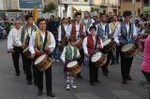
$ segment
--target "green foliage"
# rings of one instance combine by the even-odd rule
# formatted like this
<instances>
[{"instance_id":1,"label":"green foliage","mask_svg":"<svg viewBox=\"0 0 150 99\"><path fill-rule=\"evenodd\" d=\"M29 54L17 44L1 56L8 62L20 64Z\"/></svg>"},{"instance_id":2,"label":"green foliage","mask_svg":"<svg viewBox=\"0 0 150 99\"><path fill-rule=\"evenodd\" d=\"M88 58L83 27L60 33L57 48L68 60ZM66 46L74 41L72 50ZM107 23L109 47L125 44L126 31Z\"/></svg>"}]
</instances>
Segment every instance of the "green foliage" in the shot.
<instances>
[{"instance_id":1,"label":"green foliage","mask_svg":"<svg viewBox=\"0 0 150 99\"><path fill-rule=\"evenodd\" d=\"M96 7L91 7L91 12L97 11L98 13L99 9Z\"/></svg>"},{"instance_id":2,"label":"green foliage","mask_svg":"<svg viewBox=\"0 0 150 99\"><path fill-rule=\"evenodd\" d=\"M52 2L50 3L49 4L44 6L43 13L47 13L45 12L49 13L54 11L55 9L56 11L56 5Z\"/></svg>"}]
</instances>

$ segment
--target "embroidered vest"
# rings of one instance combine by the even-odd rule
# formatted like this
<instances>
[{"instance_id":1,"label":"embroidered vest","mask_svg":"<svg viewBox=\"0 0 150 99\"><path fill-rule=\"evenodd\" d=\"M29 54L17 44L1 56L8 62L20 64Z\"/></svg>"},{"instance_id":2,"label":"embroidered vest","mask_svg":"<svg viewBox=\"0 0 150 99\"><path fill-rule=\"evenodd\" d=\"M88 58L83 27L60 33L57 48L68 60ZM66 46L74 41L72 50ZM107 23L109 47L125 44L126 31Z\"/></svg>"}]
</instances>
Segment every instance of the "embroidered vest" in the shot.
<instances>
[{"instance_id":1,"label":"embroidered vest","mask_svg":"<svg viewBox=\"0 0 150 99\"><path fill-rule=\"evenodd\" d=\"M43 42L44 44L43 39L41 35L40 30L37 30L35 34L35 46L38 50L42 51L43 47ZM50 38L50 34L47 30L47 39L46 43L45 48L49 46L51 43ZM45 33L45 35L46 35L46 34Z\"/></svg>"},{"instance_id":2,"label":"embroidered vest","mask_svg":"<svg viewBox=\"0 0 150 99\"><path fill-rule=\"evenodd\" d=\"M87 37L87 42L88 54L90 54L90 55L94 53L96 49L95 50L95 45L93 37L90 33ZM96 39L97 44L100 45L101 45L100 40L100 39L99 37L97 41Z\"/></svg>"},{"instance_id":3,"label":"embroidered vest","mask_svg":"<svg viewBox=\"0 0 150 99\"><path fill-rule=\"evenodd\" d=\"M72 27L71 34L72 35L76 37L76 31L77 33L76 28L76 23L72 23ZM80 23L79 34L79 36L82 36L83 34L83 24Z\"/></svg>"},{"instance_id":4,"label":"embroidered vest","mask_svg":"<svg viewBox=\"0 0 150 99\"><path fill-rule=\"evenodd\" d=\"M77 54L77 47L74 46L73 48L74 52L74 55L72 59L72 53L73 55L71 47L69 46L71 45L67 45L66 47L66 51L65 56L66 60L72 60L76 58Z\"/></svg>"},{"instance_id":5,"label":"embroidered vest","mask_svg":"<svg viewBox=\"0 0 150 99\"><path fill-rule=\"evenodd\" d=\"M98 31L97 35L101 37L99 38L105 39L103 32L105 32L107 34L108 38L110 38L109 29L109 25L110 24L106 23L105 29L104 31L100 23L98 25Z\"/></svg>"},{"instance_id":6,"label":"embroidered vest","mask_svg":"<svg viewBox=\"0 0 150 99\"><path fill-rule=\"evenodd\" d=\"M85 19L82 19L82 23L84 24L85 28L86 31L92 23L92 19L90 18L88 18L88 22L86 23L85 24Z\"/></svg>"},{"instance_id":7,"label":"embroidered vest","mask_svg":"<svg viewBox=\"0 0 150 99\"><path fill-rule=\"evenodd\" d=\"M27 26L26 25L22 28L21 35L21 41L24 45L25 43L25 46L28 46L29 44L30 36L29 35ZM36 31L37 30L36 26L33 25L31 28L31 34L32 36L32 32Z\"/></svg>"},{"instance_id":8,"label":"embroidered vest","mask_svg":"<svg viewBox=\"0 0 150 99\"><path fill-rule=\"evenodd\" d=\"M111 22L110 25L110 30L113 32L117 25L121 23L120 22L116 22L116 26L114 22Z\"/></svg>"},{"instance_id":9,"label":"embroidered vest","mask_svg":"<svg viewBox=\"0 0 150 99\"><path fill-rule=\"evenodd\" d=\"M65 25L61 24L61 40L63 40L64 39L66 35L66 30L65 32L64 26Z\"/></svg>"},{"instance_id":10,"label":"embroidered vest","mask_svg":"<svg viewBox=\"0 0 150 99\"><path fill-rule=\"evenodd\" d=\"M129 33L127 33L127 31L125 23L122 22L121 25L121 33L120 42L124 44L125 43L133 43L133 27L134 29L133 24L134 23L130 23L129 28Z\"/></svg>"}]
</instances>

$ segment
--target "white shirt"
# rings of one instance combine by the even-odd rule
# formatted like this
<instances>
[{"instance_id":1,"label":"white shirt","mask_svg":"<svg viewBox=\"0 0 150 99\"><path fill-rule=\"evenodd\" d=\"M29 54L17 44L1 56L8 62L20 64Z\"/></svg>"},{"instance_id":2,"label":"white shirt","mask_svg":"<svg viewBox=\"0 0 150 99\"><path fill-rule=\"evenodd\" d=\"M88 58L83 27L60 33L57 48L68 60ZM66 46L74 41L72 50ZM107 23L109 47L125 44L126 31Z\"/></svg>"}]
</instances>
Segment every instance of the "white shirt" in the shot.
<instances>
[{"instance_id":1,"label":"white shirt","mask_svg":"<svg viewBox=\"0 0 150 99\"><path fill-rule=\"evenodd\" d=\"M12 47L15 46L22 46L21 37L21 32L22 28L21 26L19 30L15 28L11 29L8 36L7 41L7 47L9 50L14 48Z\"/></svg>"},{"instance_id":2,"label":"white shirt","mask_svg":"<svg viewBox=\"0 0 150 99\"><path fill-rule=\"evenodd\" d=\"M65 25L62 26L64 26L64 30L65 30L67 36L71 36L70 35L71 30L69 24ZM61 38L62 38L61 35L62 35L61 24L58 29L58 41L62 41Z\"/></svg>"},{"instance_id":3,"label":"white shirt","mask_svg":"<svg viewBox=\"0 0 150 99\"><path fill-rule=\"evenodd\" d=\"M33 32L33 34L31 36L29 44L29 50L33 55L35 52L34 48L35 44L35 33L37 32ZM50 40L51 44L49 46L51 53L54 49L56 44L53 34L50 32L46 32L50 34L50 38L51 42ZM44 32L40 32L42 37L43 43L45 38L45 33Z\"/></svg>"},{"instance_id":4,"label":"white shirt","mask_svg":"<svg viewBox=\"0 0 150 99\"><path fill-rule=\"evenodd\" d=\"M65 46L62 53L60 57L63 62L67 61L65 60L66 58L65 54L66 52L66 46ZM73 60L74 52L74 47L70 45L69 46L71 47L72 51L72 58ZM77 56L75 57L79 57L80 55L78 48L77 50Z\"/></svg>"},{"instance_id":5,"label":"white shirt","mask_svg":"<svg viewBox=\"0 0 150 99\"><path fill-rule=\"evenodd\" d=\"M85 37L83 41L83 47L84 53L88 53L87 42L87 37ZM101 46L100 44L99 46L97 42L97 49L100 45L103 49L103 44L101 38L100 41ZM94 44L95 46L96 40L96 39L93 35Z\"/></svg>"},{"instance_id":6,"label":"white shirt","mask_svg":"<svg viewBox=\"0 0 150 99\"><path fill-rule=\"evenodd\" d=\"M115 29L114 36L114 40L118 45L120 43L118 39L121 34L121 24L117 25L117 27ZM133 35L134 37L138 35L137 34L135 24L133 24ZM127 33L128 35L129 31L130 24L126 24L125 26L126 26Z\"/></svg>"}]
</instances>

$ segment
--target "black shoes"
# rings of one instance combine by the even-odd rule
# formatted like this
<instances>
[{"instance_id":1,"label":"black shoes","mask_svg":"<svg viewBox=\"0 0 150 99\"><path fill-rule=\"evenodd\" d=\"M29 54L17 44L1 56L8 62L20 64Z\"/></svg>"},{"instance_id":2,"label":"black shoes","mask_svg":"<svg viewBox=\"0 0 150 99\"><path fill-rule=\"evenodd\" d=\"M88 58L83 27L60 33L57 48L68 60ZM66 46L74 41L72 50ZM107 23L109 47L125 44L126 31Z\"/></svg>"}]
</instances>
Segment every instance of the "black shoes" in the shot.
<instances>
[{"instance_id":1,"label":"black shoes","mask_svg":"<svg viewBox=\"0 0 150 99\"><path fill-rule=\"evenodd\" d=\"M98 80L96 80L95 83L100 83L100 81Z\"/></svg>"},{"instance_id":2,"label":"black shoes","mask_svg":"<svg viewBox=\"0 0 150 99\"><path fill-rule=\"evenodd\" d=\"M127 80L132 81L133 80L131 76L128 76Z\"/></svg>"},{"instance_id":3,"label":"black shoes","mask_svg":"<svg viewBox=\"0 0 150 99\"><path fill-rule=\"evenodd\" d=\"M43 95L43 91L39 91L37 95L39 96Z\"/></svg>"},{"instance_id":4,"label":"black shoes","mask_svg":"<svg viewBox=\"0 0 150 99\"><path fill-rule=\"evenodd\" d=\"M122 84L127 84L127 80L124 79L122 82Z\"/></svg>"},{"instance_id":5,"label":"black shoes","mask_svg":"<svg viewBox=\"0 0 150 99\"><path fill-rule=\"evenodd\" d=\"M54 97L56 96L51 92L49 92L48 91L47 96Z\"/></svg>"},{"instance_id":6,"label":"black shoes","mask_svg":"<svg viewBox=\"0 0 150 99\"><path fill-rule=\"evenodd\" d=\"M27 83L28 85L32 85L32 81L28 81Z\"/></svg>"},{"instance_id":7,"label":"black shoes","mask_svg":"<svg viewBox=\"0 0 150 99\"><path fill-rule=\"evenodd\" d=\"M94 82L90 82L91 87L92 86L95 86L95 83Z\"/></svg>"},{"instance_id":8,"label":"black shoes","mask_svg":"<svg viewBox=\"0 0 150 99\"><path fill-rule=\"evenodd\" d=\"M20 73L19 72L14 75L19 76L20 76Z\"/></svg>"}]
</instances>

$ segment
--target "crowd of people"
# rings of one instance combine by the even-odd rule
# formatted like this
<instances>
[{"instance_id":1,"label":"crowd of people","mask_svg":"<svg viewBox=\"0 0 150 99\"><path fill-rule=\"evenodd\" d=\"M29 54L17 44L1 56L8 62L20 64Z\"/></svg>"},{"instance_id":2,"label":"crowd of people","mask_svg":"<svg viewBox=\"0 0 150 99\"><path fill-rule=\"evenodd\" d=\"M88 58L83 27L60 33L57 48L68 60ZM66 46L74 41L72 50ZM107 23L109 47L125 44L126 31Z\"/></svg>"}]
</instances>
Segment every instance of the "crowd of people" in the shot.
<instances>
[{"instance_id":1,"label":"crowd of people","mask_svg":"<svg viewBox=\"0 0 150 99\"><path fill-rule=\"evenodd\" d=\"M38 95L43 95L43 71L46 75L46 91L48 96L55 97L55 96L52 90L52 62L47 68L43 70L42 68L35 64L36 61L40 61L39 57L43 55L50 58L54 63L54 61L59 62L64 66L64 74L66 81L66 90L70 90L72 88L78 88L74 83L74 78L76 77L81 79L83 78L81 66L86 65L89 69L89 84L95 87L96 83L100 83L98 71L99 68L101 68L104 76L109 76L109 65L117 64L121 65L122 84L127 84L128 82L133 80L130 74L130 70L135 53L130 52L131 55L127 56L122 50L122 47L127 44L134 44L137 37L144 34L149 35L149 16L143 14L142 13L140 17L136 18L135 22L131 21L132 17L130 11L125 11L122 16L122 17L114 15L110 17L105 14L106 13L101 13L96 17L91 18L89 11L84 11L83 19L81 12L76 12L73 18L62 17L62 19L56 18L52 15L50 19L39 18L34 24L33 20L33 16L29 14L25 16L25 24L19 19L14 20L13 27L11 28L7 38L7 43L8 53L11 53L14 65L16 76L20 76L19 58L21 54L23 62L23 69L26 76L27 84L30 85L33 83L38 87ZM147 55L144 56L144 61L142 65L143 66L142 71L148 80L150 82L150 74L149 66L149 50L148 52L149 46L149 36L144 42L146 41L144 51ZM104 61L104 60L98 64L92 61L96 59L92 57L99 52L101 52L98 57L103 58L103 55L108 58ZM71 70L69 66L71 62L76 65L79 67ZM24 51L27 49L30 54L27 56ZM105 47L112 42L113 46ZM140 39L137 43L141 45ZM41 66L48 63L44 62ZM129 50L127 48L123 50ZM140 47L136 46L138 48Z\"/></svg>"}]
</instances>

